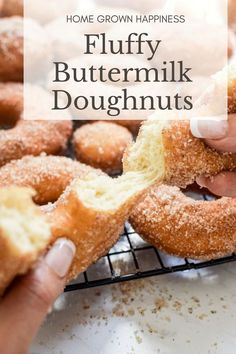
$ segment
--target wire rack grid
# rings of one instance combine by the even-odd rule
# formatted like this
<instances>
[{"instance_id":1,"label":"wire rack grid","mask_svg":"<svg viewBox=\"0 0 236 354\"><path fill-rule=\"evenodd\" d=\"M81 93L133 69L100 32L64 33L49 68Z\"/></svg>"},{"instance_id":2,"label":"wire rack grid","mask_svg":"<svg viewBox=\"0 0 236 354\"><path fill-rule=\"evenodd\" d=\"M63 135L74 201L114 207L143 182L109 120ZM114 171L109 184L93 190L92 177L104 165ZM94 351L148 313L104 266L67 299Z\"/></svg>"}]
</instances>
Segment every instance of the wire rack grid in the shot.
<instances>
[{"instance_id":1,"label":"wire rack grid","mask_svg":"<svg viewBox=\"0 0 236 354\"><path fill-rule=\"evenodd\" d=\"M124 232L121 236L118 242L110 251L106 256L101 258L98 262L90 267L87 271L82 274L72 283L67 286L65 290L66 292L76 290L89 288L111 284L154 276L183 271L187 271L193 269L199 269L218 265L234 261L236 261L236 254L223 258L201 262L188 259L182 259L165 255L152 246L143 241L139 235L132 229L131 225L127 223L124 228Z\"/></svg>"}]
</instances>

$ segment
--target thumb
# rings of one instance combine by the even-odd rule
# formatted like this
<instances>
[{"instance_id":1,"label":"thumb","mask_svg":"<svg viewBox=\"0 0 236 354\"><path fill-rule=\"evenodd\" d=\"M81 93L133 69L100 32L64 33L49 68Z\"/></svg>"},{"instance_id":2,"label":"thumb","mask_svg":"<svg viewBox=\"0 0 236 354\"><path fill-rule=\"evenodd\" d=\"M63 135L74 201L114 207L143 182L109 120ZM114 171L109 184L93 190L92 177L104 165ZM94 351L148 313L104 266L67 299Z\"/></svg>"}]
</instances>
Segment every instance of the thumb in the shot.
<instances>
[{"instance_id":1,"label":"thumb","mask_svg":"<svg viewBox=\"0 0 236 354\"><path fill-rule=\"evenodd\" d=\"M192 118L190 122L190 126L192 134L196 137L205 139L206 143L210 146L222 152L231 152L236 153L236 114L232 114L228 116L228 120L222 119L224 117L211 117L202 119Z\"/></svg>"},{"instance_id":2,"label":"thumb","mask_svg":"<svg viewBox=\"0 0 236 354\"><path fill-rule=\"evenodd\" d=\"M0 317L4 327L1 331L5 331L6 335L12 331L15 333L14 340L19 342L9 344L16 348L21 346L23 342L27 348L35 335L53 303L63 290L66 281L65 277L71 265L75 252L75 246L71 241L64 239L59 239L50 250L44 258L40 260L36 268L27 275L20 278L16 285L12 287L3 299L0 305Z\"/></svg>"}]
</instances>

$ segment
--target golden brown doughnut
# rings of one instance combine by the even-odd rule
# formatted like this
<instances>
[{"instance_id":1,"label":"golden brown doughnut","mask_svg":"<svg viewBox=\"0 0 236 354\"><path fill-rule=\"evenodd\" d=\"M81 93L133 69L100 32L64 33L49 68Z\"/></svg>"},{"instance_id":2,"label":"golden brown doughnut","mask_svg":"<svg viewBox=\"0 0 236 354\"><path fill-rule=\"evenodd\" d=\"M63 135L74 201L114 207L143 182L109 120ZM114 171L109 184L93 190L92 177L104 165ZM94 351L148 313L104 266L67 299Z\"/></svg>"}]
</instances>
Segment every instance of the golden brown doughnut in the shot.
<instances>
[{"instance_id":1,"label":"golden brown doughnut","mask_svg":"<svg viewBox=\"0 0 236 354\"><path fill-rule=\"evenodd\" d=\"M25 188L10 187L8 188L0 188L0 296L16 275L25 274L46 248L50 241L51 235L51 231L45 217L38 207L32 202L33 190Z\"/></svg>"},{"instance_id":2,"label":"golden brown doughnut","mask_svg":"<svg viewBox=\"0 0 236 354\"><path fill-rule=\"evenodd\" d=\"M53 239L63 236L72 239L77 247L77 254L69 275L69 279L75 277L80 272L86 269L91 263L95 261L111 247L116 241L122 228L132 209L148 188L155 183L161 183L165 180L172 182L177 172L183 172L183 178L177 177L181 184L188 184L199 174L205 173L214 174L218 171L235 167L236 161L236 154L220 154L211 149L206 147L203 143L189 135L189 122L168 122L153 120L144 124L136 142L128 151L125 158L125 174L115 179L105 176L99 176L95 173L90 173L74 180L61 196L56 203L49 205L44 209L51 227ZM175 149L169 145L168 137L176 133L175 125L179 123L178 130L179 134L175 137L178 144L183 147L182 154L177 150L177 156ZM199 164L198 159L199 155L204 160ZM193 150L189 151L186 147L190 144ZM191 167L186 166L185 162L191 162ZM189 155L186 161L184 154ZM180 166L176 168L176 160ZM195 160L196 168L192 160Z\"/></svg>"},{"instance_id":3,"label":"golden brown doughnut","mask_svg":"<svg viewBox=\"0 0 236 354\"><path fill-rule=\"evenodd\" d=\"M24 15L23 4L23 0L3 0L2 15L3 16L9 17L14 16L22 16Z\"/></svg>"},{"instance_id":4,"label":"golden brown doughnut","mask_svg":"<svg viewBox=\"0 0 236 354\"><path fill-rule=\"evenodd\" d=\"M110 122L97 122L90 124L86 124L75 131L73 141L75 154L78 160L94 167L99 168L108 173L119 173L122 169L122 160L124 152L127 147L132 141L132 135L126 128Z\"/></svg>"},{"instance_id":5,"label":"golden brown doughnut","mask_svg":"<svg viewBox=\"0 0 236 354\"><path fill-rule=\"evenodd\" d=\"M32 187L36 192L34 196L34 201L39 204L46 204L50 202L55 202L74 178L81 177L92 172L97 172L98 175L103 175L102 171L98 170L66 157L60 156L50 156L42 155L37 157L31 156L26 156L19 160L13 161L0 168L0 188L11 186L26 187Z\"/></svg>"},{"instance_id":6,"label":"golden brown doughnut","mask_svg":"<svg viewBox=\"0 0 236 354\"><path fill-rule=\"evenodd\" d=\"M0 166L1 166L12 160L19 159L26 155L38 155L44 152L48 154L60 154L65 148L72 131L72 123L70 120L66 121L44 120L23 120L21 115L23 104L23 87L21 84L11 83L0 83L0 124L16 124L10 129L4 130L0 130ZM29 89L36 100L38 94L43 95L48 99L48 93L34 86L30 86Z\"/></svg>"},{"instance_id":7,"label":"golden brown doughnut","mask_svg":"<svg viewBox=\"0 0 236 354\"><path fill-rule=\"evenodd\" d=\"M184 188L194 182L196 178L202 175L209 176L215 175L222 171L226 170L230 171L236 169L236 153L221 153L209 147L201 140L192 136L188 121L172 121L168 127L164 129L162 133L165 164L165 179L169 184Z\"/></svg>"},{"instance_id":8,"label":"golden brown doughnut","mask_svg":"<svg viewBox=\"0 0 236 354\"><path fill-rule=\"evenodd\" d=\"M200 259L208 259L228 255L236 250L236 199L230 198L222 198L213 202L196 201L184 195L178 187L168 187L164 185L152 187L142 201L133 211L130 220L136 231L140 233L148 242L172 255ZM162 151L164 163L165 179L169 184L175 184L181 187L185 187L193 182L197 176L204 175L210 176L225 170L233 170L236 166L236 154L224 153L219 153L205 145L203 141L195 138L190 134L189 122L175 121L168 124L162 131ZM229 88L228 93L230 113L235 113L235 79L232 75L229 79Z\"/></svg>"},{"instance_id":9,"label":"golden brown doughnut","mask_svg":"<svg viewBox=\"0 0 236 354\"><path fill-rule=\"evenodd\" d=\"M144 239L159 249L171 255L196 259L211 259L232 254L236 249L236 198L222 198L215 201L197 201L184 195L179 188L164 185L152 187L144 198L133 210L130 220L133 227Z\"/></svg>"}]
</instances>

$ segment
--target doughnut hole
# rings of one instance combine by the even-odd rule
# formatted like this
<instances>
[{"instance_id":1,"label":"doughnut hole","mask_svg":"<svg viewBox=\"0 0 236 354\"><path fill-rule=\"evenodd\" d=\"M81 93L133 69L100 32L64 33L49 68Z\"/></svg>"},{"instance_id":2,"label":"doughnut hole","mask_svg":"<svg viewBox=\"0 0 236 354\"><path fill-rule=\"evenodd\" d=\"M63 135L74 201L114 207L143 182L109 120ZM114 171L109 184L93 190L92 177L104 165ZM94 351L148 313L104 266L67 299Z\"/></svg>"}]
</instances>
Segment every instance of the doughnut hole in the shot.
<instances>
[{"instance_id":1,"label":"doughnut hole","mask_svg":"<svg viewBox=\"0 0 236 354\"><path fill-rule=\"evenodd\" d=\"M182 193L188 197L194 200L210 201L214 201L219 198L212 193L206 188L201 188L197 183L193 183L195 184L190 185L185 189L181 189Z\"/></svg>"},{"instance_id":2,"label":"doughnut hole","mask_svg":"<svg viewBox=\"0 0 236 354\"><path fill-rule=\"evenodd\" d=\"M122 158L127 147L132 141L132 135L126 128L110 122L98 122L90 124L86 124L75 131L73 141L75 153L76 157L79 161L100 169L107 173L114 174L118 173L122 171Z\"/></svg>"}]
</instances>

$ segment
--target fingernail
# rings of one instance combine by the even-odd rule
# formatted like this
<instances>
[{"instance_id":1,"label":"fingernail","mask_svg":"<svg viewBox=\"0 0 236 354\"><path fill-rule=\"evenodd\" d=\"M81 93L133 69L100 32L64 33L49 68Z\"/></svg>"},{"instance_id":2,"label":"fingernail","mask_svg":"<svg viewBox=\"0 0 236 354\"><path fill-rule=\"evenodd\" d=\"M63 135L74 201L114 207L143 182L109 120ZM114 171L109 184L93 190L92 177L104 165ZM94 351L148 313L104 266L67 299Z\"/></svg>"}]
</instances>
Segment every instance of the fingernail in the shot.
<instances>
[{"instance_id":1,"label":"fingernail","mask_svg":"<svg viewBox=\"0 0 236 354\"><path fill-rule=\"evenodd\" d=\"M198 177L196 178L196 182L201 188L202 186L202 188L207 186L207 178L203 176Z\"/></svg>"},{"instance_id":2,"label":"fingernail","mask_svg":"<svg viewBox=\"0 0 236 354\"><path fill-rule=\"evenodd\" d=\"M194 136L198 138L213 139L221 139L225 137L227 133L228 127L228 121L220 117L218 118L207 118L207 117L203 119L192 118L190 121L190 125L191 131Z\"/></svg>"},{"instance_id":3,"label":"fingernail","mask_svg":"<svg viewBox=\"0 0 236 354\"><path fill-rule=\"evenodd\" d=\"M61 238L62 239L58 239L46 255L45 260L48 266L60 277L64 277L67 273L70 267L74 257L76 250L74 243L69 240Z\"/></svg>"}]
</instances>

